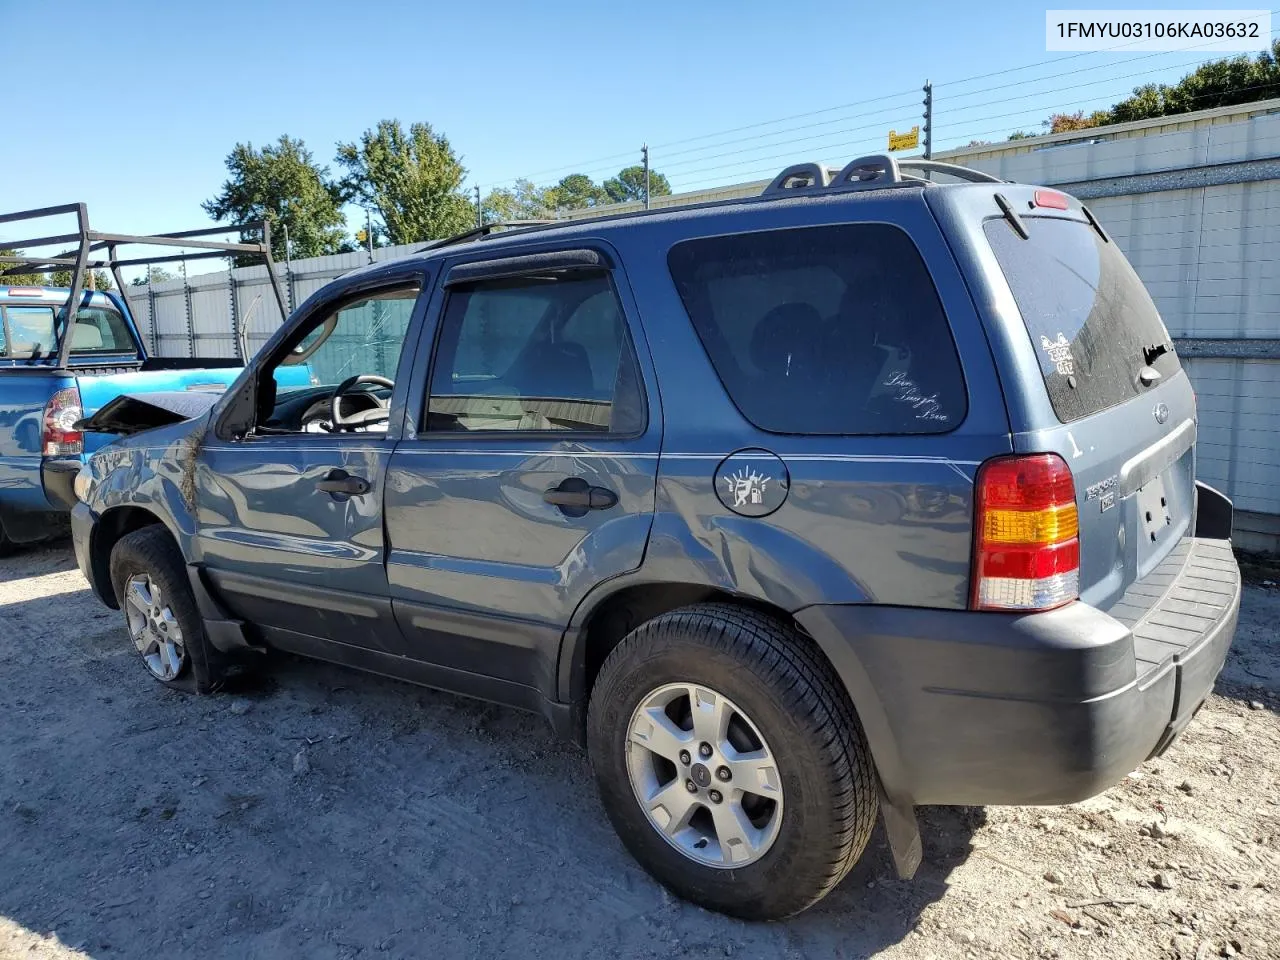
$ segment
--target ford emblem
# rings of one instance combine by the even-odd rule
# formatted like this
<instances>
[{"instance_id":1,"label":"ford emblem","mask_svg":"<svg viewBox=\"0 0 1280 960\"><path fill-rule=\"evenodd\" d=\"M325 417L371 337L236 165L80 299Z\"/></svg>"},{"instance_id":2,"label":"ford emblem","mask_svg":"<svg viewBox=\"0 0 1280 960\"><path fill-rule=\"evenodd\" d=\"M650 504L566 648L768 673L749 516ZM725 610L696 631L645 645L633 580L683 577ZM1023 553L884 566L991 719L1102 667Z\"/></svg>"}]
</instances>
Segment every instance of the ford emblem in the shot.
<instances>
[{"instance_id":1,"label":"ford emblem","mask_svg":"<svg viewBox=\"0 0 1280 960\"><path fill-rule=\"evenodd\" d=\"M1156 420L1159 424L1163 424L1167 422L1170 412L1169 407L1163 402L1156 405L1153 412Z\"/></svg>"}]
</instances>

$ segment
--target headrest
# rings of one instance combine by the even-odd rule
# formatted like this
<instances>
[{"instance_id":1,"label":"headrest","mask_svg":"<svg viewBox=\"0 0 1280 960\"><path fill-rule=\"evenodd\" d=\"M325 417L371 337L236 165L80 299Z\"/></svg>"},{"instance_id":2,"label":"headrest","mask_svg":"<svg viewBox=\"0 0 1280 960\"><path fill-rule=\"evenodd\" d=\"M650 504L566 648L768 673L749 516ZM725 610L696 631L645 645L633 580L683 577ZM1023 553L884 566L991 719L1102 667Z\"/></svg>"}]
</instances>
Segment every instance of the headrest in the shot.
<instances>
[{"instance_id":1,"label":"headrest","mask_svg":"<svg viewBox=\"0 0 1280 960\"><path fill-rule=\"evenodd\" d=\"M71 350L94 350L103 348L103 339L100 329L92 323L76 322L72 328Z\"/></svg>"}]
</instances>

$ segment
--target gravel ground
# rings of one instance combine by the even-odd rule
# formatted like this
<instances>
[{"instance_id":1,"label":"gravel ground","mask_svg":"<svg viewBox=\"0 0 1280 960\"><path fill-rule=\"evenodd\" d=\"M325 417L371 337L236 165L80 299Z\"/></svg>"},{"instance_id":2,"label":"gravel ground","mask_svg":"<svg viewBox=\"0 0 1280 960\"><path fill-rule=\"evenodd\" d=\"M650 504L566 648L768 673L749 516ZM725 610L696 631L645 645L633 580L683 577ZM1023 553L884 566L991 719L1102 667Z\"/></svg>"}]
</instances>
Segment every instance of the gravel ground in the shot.
<instances>
[{"instance_id":1,"label":"gravel ground","mask_svg":"<svg viewBox=\"0 0 1280 960\"><path fill-rule=\"evenodd\" d=\"M148 678L131 653L120 617L95 603L64 545L0 561L0 957L659 957L1182 957L1280 957L1280 590L1260 584L1247 588L1236 646L1214 696L1172 750L1098 798L1066 808L926 808L921 811L926 860L914 882L897 882L880 833L848 880L820 905L788 924L747 924L707 913L668 896L623 852L598 805L584 753L560 742L533 716L291 658L274 662L254 689L202 699L167 691Z\"/></svg>"}]
</instances>

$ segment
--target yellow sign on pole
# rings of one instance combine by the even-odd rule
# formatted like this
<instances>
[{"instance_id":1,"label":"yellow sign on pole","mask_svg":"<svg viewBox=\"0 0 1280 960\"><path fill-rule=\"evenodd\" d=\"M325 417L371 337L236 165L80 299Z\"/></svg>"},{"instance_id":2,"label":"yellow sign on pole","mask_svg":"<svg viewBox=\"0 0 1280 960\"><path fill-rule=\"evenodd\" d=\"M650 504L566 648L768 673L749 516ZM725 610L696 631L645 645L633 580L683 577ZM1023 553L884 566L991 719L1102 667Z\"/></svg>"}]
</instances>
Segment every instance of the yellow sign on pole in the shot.
<instances>
[{"instance_id":1,"label":"yellow sign on pole","mask_svg":"<svg viewBox=\"0 0 1280 960\"><path fill-rule=\"evenodd\" d=\"M893 130L888 133L888 151L896 151L914 149L918 148L920 128L917 124L908 132L900 134Z\"/></svg>"}]
</instances>

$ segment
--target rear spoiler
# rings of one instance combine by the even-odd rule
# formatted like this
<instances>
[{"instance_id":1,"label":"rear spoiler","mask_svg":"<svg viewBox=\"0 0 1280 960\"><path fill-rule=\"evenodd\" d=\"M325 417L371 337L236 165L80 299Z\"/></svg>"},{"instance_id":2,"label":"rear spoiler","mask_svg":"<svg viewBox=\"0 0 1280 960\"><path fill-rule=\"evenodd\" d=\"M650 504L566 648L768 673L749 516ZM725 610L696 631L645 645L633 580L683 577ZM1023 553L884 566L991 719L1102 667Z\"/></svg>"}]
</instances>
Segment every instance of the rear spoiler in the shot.
<instances>
[{"instance_id":1,"label":"rear spoiler","mask_svg":"<svg viewBox=\"0 0 1280 960\"><path fill-rule=\"evenodd\" d=\"M140 235L108 233L90 229L86 204L81 202L4 214L0 214L0 224L75 214L77 231L3 242L13 253L0 255L0 285L5 284L5 278L30 273L46 274L69 268L73 270L70 293L57 318L56 337L58 342L57 369L67 368L71 338L65 335L73 316L73 304L81 304L86 278L93 269L109 268L123 300L125 287L119 268L200 259L224 257L229 253L254 254L262 257L268 269L268 275L282 317L287 318L289 314L272 258L270 222L264 219L231 226L221 226L153 235ZM196 249L201 252L154 257L117 258L117 248L128 244ZM30 253L31 248L76 244L53 255ZM241 242L204 239L239 231ZM259 235L261 241L245 241L245 235ZM243 346L239 344L240 360L245 360Z\"/></svg>"}]
</instances>

